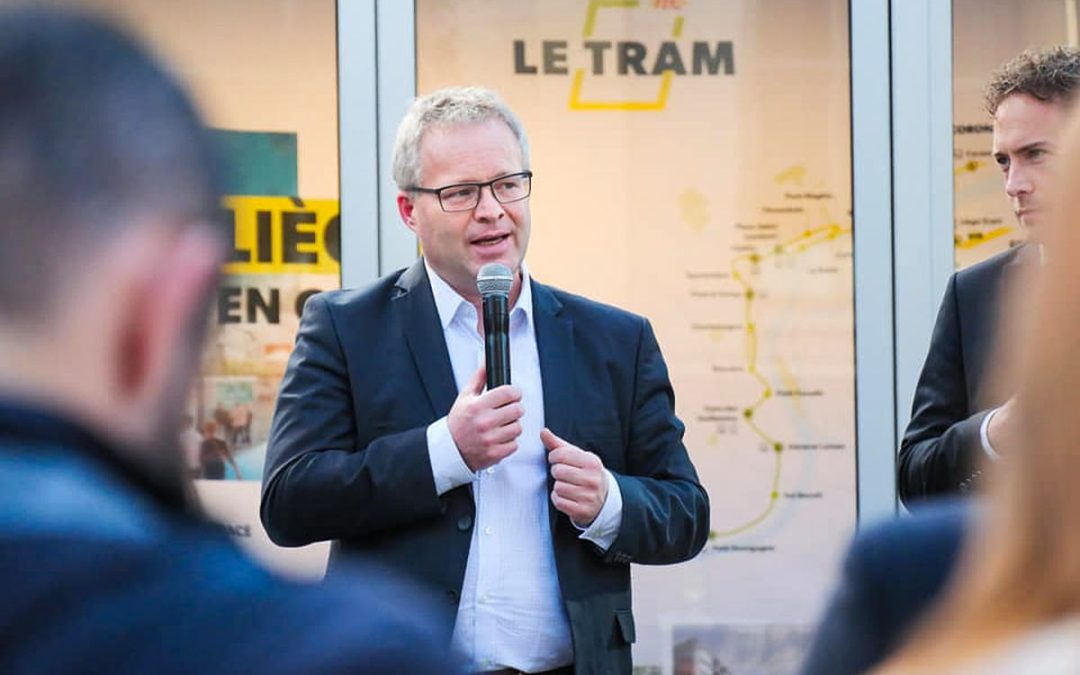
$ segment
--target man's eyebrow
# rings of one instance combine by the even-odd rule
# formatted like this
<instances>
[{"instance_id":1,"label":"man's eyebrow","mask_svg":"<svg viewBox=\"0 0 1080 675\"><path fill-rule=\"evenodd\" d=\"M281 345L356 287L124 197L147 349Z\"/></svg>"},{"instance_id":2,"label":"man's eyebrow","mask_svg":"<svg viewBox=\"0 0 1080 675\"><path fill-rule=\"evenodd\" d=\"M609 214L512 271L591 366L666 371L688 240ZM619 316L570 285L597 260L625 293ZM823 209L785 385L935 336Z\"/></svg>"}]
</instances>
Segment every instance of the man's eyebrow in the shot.
<instances>
[{"instance_id":1,"label":"man's eyebrow","mask_svg":"<svg viewBox=\"0 0 1080 675\"><path fill-rule=\"evenodd\" d=\"M1038 140L1026 144L1017 148L1012 152L1016 153L1025 152L1036 149L1042 149L1053 144L1050 140ZM997 157L1006 156L1011 153L1000 150L992 150L992 156Z\"/></svg>"},{"instance_id":2,"label":"man's eyebrow","mask_svg":"<svg viewBox=\"0 0 1080 675\"><path fill-rule=\"evenodd\" d=\"M1018 152L1024 152L1029 151L1035 149L1041 149L1052 144L1049 140L1039 140L1026 144L1022 146L1017 149Z\"/></svg>"}]
</instances>

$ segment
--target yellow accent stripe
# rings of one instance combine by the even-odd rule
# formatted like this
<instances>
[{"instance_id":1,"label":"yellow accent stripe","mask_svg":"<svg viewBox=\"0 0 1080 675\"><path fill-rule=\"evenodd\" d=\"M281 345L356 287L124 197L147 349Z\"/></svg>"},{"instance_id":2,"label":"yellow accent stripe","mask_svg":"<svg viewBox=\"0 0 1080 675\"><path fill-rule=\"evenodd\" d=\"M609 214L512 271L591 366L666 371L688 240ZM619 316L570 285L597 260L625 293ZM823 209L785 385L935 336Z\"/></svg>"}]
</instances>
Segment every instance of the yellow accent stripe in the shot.
<instances>
[{"instance_id":1,"label":"yellow accent stripe","mask_svg":"<svg viewBox=\"0 0 1080 675\"><path fill-rule=\"evenodd\" d=\"M663 110L666 106L673 78L673 71L664 71L658 96L655 101L585 101L580 97L585 75L584 69L576 69L574 76L569 105L569 109L576 110L609 111L615 110L628 111L656 111Z\"/></svg>"},{"instance_id":2,"label":"yellow accent stripe","mask_svg":"<svg viewBox=\"0 0 1080 675\"><path fill-rule=\"evenodd\" d=\"M753 528L767 519L774 509L779 499L779 481L781 473L781 460L782 452L776 452L776 460L772 485L772 488L768 505L762 513L753 519L737 527L730 529L712 533L711 538L725 538L740 534Z\"/></svg>"}]
</instances>

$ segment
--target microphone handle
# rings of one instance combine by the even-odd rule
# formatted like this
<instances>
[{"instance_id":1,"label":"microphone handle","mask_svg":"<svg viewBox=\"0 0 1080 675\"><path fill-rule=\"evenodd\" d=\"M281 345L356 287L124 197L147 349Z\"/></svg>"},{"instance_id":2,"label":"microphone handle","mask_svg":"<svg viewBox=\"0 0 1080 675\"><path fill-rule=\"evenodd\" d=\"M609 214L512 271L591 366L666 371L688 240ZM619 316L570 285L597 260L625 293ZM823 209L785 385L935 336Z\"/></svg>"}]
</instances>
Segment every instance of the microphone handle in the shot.
<instances>
[{"instance_id":1,"label":"microphone handle","mask_svg":"<svg viewBox=\"0 0 1080 675\"><path fill-rule=\"evenodd\" d=\"M488 390L510 383L509 317L507 296L494 294L482 298L485 339L485 357L487 386Z\"/></svg>"}]
</instances>

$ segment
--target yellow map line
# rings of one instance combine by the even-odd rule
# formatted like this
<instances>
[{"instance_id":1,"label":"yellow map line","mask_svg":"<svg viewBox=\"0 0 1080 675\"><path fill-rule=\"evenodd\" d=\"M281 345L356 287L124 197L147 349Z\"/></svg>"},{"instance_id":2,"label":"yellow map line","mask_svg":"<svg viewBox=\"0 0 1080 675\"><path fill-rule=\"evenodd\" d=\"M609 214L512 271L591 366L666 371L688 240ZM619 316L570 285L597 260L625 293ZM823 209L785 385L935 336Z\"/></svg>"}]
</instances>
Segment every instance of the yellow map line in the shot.
<instances>
[{"instance_id":1,"label":"yellow map line","mask_svg":"<svg viewBox=\"0 0 1080 675\"><path fill-rule=\"evenodd\" d=\"M724 538L740 534L753 528L767 519L774 509L779 499L779 483L781 472L781 458L782 450L774 447L777 460L775 465L771 491L768 505L762 513L748 522L731 529L711 533L710 539ZM759 431L755 426L755 430Z\"/></svg>"},{"instance_id":2,"label":"yellow map line","mask_svg":"<svg viewBox=\"0 0 1080 675\"><path fill-rule=\"evenodd\" d=\"M806 252L809 248L832 241L842 234L849 234L853 229L833 223L827 225L806 230L799 236L773 247L771 251L763 254L755 252L736 256L731 263L732 276L743 288L747 343L746 348L747 372L761 384L762 392L758 399L743 411L744 421L757 435L773 449L776 459L769 501L763 512L751 520L731 529L710 533L710 539L730 537L744 532L763 522L772 513L779 498L779 482L782 464L783 445L758 426L753 419L755 413L764 403L772 398L773 389L769 382L757 369L758 342L757 329L753 319L753 303L758 295L739 269L739 263L759 264L763 259L784 255L795 255Z\"/></svg>"},{"instance_id":3,"label":"yellow map line","mask_svg":"<svg viewBox=\"0 0 1080 675\"><path fill-rule=\"evenodd\" d=\"M955 241L955 248L963 250L969 250L993 240L1006 235L1013 231L1013 228L1009 226L1003 226L987 232L983 233L981 237L975 238L969 238Z\"/></svg>"}]
</instances>

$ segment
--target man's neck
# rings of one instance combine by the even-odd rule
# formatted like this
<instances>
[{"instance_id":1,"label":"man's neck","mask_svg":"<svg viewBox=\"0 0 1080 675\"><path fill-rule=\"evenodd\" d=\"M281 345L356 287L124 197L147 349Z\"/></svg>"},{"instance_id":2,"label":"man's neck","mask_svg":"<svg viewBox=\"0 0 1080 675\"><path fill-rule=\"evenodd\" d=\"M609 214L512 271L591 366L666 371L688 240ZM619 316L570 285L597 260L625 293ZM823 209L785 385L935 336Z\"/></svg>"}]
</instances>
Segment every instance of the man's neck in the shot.
<instances>
[{"instance_id":1,"label":"man's neck","mask_svg":"<svg viewBox=\"0 0 1080 675\"><path fill-rule=\"evenodd\" d=\"M451 282L426 260L424 263L429 276L433 275L437 277L460 297L476 309L478 316L482 316L482 298L474 283L464 288ZM522 291L522 284L524 279L523 264L514 273L514 277L509 296L509 307L513 308L517 303Z\"/></svg>"}]
</instances>

